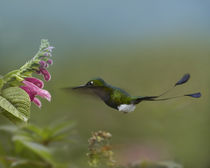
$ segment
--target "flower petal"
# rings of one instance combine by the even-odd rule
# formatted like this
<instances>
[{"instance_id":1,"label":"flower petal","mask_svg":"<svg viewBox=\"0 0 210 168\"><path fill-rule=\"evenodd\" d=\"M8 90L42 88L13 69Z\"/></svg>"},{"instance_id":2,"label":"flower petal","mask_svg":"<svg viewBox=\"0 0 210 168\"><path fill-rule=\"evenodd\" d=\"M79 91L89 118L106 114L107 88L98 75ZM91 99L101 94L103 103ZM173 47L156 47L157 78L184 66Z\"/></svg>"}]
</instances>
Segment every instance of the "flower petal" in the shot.
<instances>
[{"instance_id":1,"label":"flower petal","mask_svg":"<svg viewBox=\"0 0 210 168\"><path fill-rule=\"evenodd\" d=\"M44 79L47 81L49 81L51 78L51 76L49 72L44 68L40 68L40 72L44 75Z\"/></svg>"},{"instance_id":2,"label":"flower petal","mask_svg":"<svg viewBox=\"0 0 210 168\"><path fill-rule=\"evenodd\" d=\"M45 68L48 68L50 66L48 65L50 64L46 63Z\"/></svg>"},{"instance_id":3,"label":"flower petal","mask_svg":"<svg viewBox=\"0 0 210 168\"><path fill-rule=\"evenodd\" d=\"M39 99L35 97L33 101L40 109L42 105L42 104L40 100Z\"/></svg>"},{"instance_id":4,"label":"flower petal","mask_svg":"<svg viewBox=\"0 0 210 168\"><path fill-rule=\"evenodd\" d=\"M40 90L37 94L39 96L46 99L50 102L51 100L51 95L47 90L41 89Z\"/></svg>"},{"instance_id":5,"label":"flower petal","mask_svg":"<svg viewBox=\"0 0 210 168\"><path fill-rule=\"evenodd\" d=\"M30 87L24 86L20 86L20 88L24 90L29 96L31 101L33 101L37 93L32 89Z\"/></svg>"},{"instance_id":6,"label":"flower petal","mask_svg":"<svg viewBox=\"0 0 210 168\"><path fill-rule=\"evenodd\" d=\"M45 67L47 63L44 61L42 60L38 63L42 66L40 67Z\"/></svg>"},{"instance_id":7,"label":"flower petal","mask_svg":"<svg viewBox=\"0 0 210 168\"><path fill-rule=\"evenodd\" d=\"M44 86L44 85L43 81L39 80L38 78L32 77L27 77L23 79L25 79L25 80L30 82L34 84L40 88L43 88Z\"/></svg>"},{"instance_id":8,"label":"flower petal","mask_svg":"<svg viewBox=\"0 0 210 168\"><path fill-rule=\"evenodd\" d=\"M47 62L47 64L52 65L53 64L53 60L52 59L48 59Z\"/></svg>"},{"instance_id":9,"label":"flower petal","mask_svg":"<svg viewBox=\"0 0 210 168\"><path fill-rule=\"evenodd\" d=\"M37 94L35 95L37 95L48 100L49 101L51 101L51 94L46 90L42 89L38 87L32 83L25 80L21 82L23 83L27 86L24 87L27 87L31 90Z\"/></svg>"}]
</instances>

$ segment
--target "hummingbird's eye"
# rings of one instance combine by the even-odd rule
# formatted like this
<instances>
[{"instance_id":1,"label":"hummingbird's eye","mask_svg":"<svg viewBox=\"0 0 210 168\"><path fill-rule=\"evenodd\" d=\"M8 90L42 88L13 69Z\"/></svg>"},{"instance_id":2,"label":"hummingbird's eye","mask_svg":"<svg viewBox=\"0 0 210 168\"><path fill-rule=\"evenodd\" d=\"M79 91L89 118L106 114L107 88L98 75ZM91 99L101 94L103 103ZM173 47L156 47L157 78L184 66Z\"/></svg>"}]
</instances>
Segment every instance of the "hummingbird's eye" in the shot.
<instances>
[{"instance_id":1,"label":"hummingbird's eye","mask_svg":"<svg viewBox=\"0 0 210 168\"><path fill-rule=\"evenodd\" d=\"M90 81L86 84L90 86L94 84L94 82L92 81Z\"/></svg>"}]
</instances>

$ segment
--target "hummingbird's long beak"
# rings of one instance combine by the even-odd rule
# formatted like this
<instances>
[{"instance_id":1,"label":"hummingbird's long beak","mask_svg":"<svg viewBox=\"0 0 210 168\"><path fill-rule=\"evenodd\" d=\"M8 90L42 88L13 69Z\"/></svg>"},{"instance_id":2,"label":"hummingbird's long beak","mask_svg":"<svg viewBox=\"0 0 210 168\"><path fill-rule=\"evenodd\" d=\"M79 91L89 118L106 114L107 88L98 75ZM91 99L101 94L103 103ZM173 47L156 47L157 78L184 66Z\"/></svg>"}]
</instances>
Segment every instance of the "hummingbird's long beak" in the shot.
<instances>
[{"instance_id":1,"label":"hummingbird's long beak","mask_svg":"<svg viewBox=\"0 0 210 168\"><path fill-rule=\"evenodd\" d=\"M86 85L79 85L81 86L72 87L72 89L77 89L88 88L88 86Z\"/></svg>"}]
</instances>

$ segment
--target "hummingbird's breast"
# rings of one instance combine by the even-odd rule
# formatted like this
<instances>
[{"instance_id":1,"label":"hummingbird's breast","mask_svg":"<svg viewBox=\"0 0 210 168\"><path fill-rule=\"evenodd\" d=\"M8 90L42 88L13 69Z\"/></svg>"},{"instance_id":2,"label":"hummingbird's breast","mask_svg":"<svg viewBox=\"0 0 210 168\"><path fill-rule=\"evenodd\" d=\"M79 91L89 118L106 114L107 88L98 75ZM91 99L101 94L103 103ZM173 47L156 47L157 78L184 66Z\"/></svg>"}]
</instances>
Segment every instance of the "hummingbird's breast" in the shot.
<instances>
[{"instance_id":1,"label":"hummingbird's breast","mask_svg":"<svg viewBox=\"0 0 210 168\"><path fill-rule=\"evenodd\" d=\"M101 98L105 103L106 104L111 107L120 111L122 111L128 107L126 106L120 106L123 105L128 105L132 104L131 102L131 98L129 94L123 90L119 88L114 87L107 85L109 86L103 87L101 87L94 90L95 94ZM127 112L129 110L126 110L126 111Z\"/></svg>"},{"instance_id":2,"label":"hummingbird's breast","mask_svg":"<svg viewBox=\"0 0 210 168\"><path fill-rule=\"evenodd\" d=\"M100 88L94 89L94 93L103 101L108 105L112 107L111 105L112 105L110 101L111 90L107 89L107 88L102 87Z\"/></svg>"},{"instance_id":3,"label":"hummingbird's breast","mask_svg":"<svg viewBox=\"0 0 210 168\"><path fill-rule=\"evenodd\" d=\"M94 89L94 93L103 101L104 101L105 104L113 108L117 109L117 105L118 106L116 102L114 100L112 96L113 94L113 89L108 87L99 87L101 88Z\"/></svg>"}]
</instances>

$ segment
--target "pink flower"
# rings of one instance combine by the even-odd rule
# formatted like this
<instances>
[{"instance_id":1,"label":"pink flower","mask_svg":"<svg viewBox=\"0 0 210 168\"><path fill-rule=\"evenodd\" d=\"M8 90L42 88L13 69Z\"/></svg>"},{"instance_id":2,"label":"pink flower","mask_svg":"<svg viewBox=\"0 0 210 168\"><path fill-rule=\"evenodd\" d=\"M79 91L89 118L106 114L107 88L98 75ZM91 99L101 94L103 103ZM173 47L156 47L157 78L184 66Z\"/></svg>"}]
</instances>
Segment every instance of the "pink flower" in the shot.
<instances>
[{"instance_id":1,"label":"pink flower","mask_svg":"<svg viewBox=\"0 0 210 168\"><path fill-rule=\"evenodd\" d=\"M45 80L48 81L51 79L51 75L50 74L46 69L41 67L40 70L41 74L43 74Z\"/></svg>"},{"instance_id":2,"label":"pink flower","mask_svg":"<svg viewBox=\"0 0 210 168\"><path fill-rule=\"evenodd\" d=\"M34 96L39 96L48 100L49 101L51 101L51 95L48 91L43 89L39 87L33 83L29 81L25 80L21 82L26 85L20 86L20 88L21 88L25 91L26 91L29 96L31 101L35 103L38 107L41 107L41 101L37 98Z\"/></svg>"},{"instance_id":3,"label":"pink flower","mask_svg":"<svg viewBox=\"0 0 210 168\"><path fill-rule=\"evenodd\" d=\"M48 68L49 66L48 60L47 62L46 62L42 60L42 61L39 62L40 66L41 64L40 68Z\"/></svg>"},{"instance_id":4,"label":"pink flower","mask_svg":"<svg viewBox=\"0 0 210 168\"><path fill-rule=\"evenodd\" d=\"M39 87L39 88L43 88L44 86L44 85L43 81L40 80L34 77L28 77L24 78L25 80L30 82Z\"/></svg>"},{"instance_id":5,"label":"pink flower","mask_svg":"<svg viewBox=\"0 0 210 168\"><path fill-rule=\"evenodd\" d=\"M39 99L35 97L33 101L40 109L42 105L40 100Z\"/></svg>"},{"instance_id":6,"label":"pink flower","mask_svg":"<svg viewBox=\"0 0 210 168\"><path fill-rule=\"evenodd\" d=\"M46 64L48 64L44 61L42 60L38 63L42 66L40 67L46 67Z\"/></svg>"},{"instance_id":7,"label":"pink flower","mask_svg":"<svg viewBox=\"0 0 210 168\"><path fill-rule=\"evenodd\" d=\"M52 59L48 59L47 62L47 64L52 65L53 64L53 60Z\"/></svg>"},{"instance_id":8,"label":"pink flower","mask_svg":"<svg viewBox=\"0 0 210 168\"><path fill-rule=\"evenodd\" d=\"M51 65L53 64L53 60L51 58L52 54L52 50L55 48L53 46L49 46L49 44L47 40L42 40L41 46L39 52L34 56L32 60L24 65L19 74L19 70L14 76L17 78L13 78L17 80L17 85L22 89L29 95L31 102L33 102L39 107L43 106L42 105L42 104L38 97L39 96L42 98L46 99L51 102L51 95L47 90L43 89L44 87L44 82L41 80L32 76L34 72L38 74L43 75L45 81L47 81L51 80L51 75L48 71L47 68Z\"/></svg>"},{"instance_id":9,"label":"pink flower","mask_svg":"<svg viewBox=\"0 0 210 168\"><path fill-rule=\"evenodd\" d=\"M26 86L20 86L20 88L24 90L26 93L27 91L27 93L29 96L31 101L33 101L37 93L31 88Z\"/></svg>"},{"instance_id":10,"label":"pink flower","mask_svg":"<svg viewBox=\"0 0 210 168\"><path fill-rule=\"evenodd\" d=\"M36 96L37 95L48 100L49 102L51 100L51 96L49 92L46 90L42 89L38 87L34 84L25 80L21 82L24 84L25 84L26 87L31 88L29 89L33 91L31 92L36 92Z\"/></svg>"}]
</instances>

